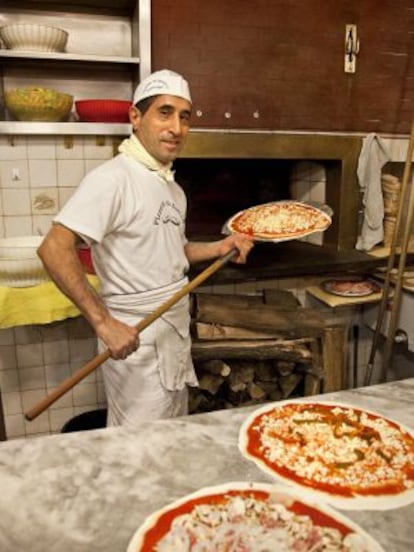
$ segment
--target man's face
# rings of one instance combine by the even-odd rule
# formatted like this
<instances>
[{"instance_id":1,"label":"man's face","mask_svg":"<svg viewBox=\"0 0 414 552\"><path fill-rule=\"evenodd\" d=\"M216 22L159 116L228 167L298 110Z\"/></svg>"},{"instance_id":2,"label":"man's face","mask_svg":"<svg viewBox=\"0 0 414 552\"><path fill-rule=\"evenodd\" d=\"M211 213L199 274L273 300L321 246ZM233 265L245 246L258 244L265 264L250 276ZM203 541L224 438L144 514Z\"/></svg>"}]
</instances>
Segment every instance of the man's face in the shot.
<instances>
[{"instance_id":1,"label":"man's face","mask_svg":"<svg viewBox=\"0 0 414 552\"><path fill-rule=\"evenodd\" d=\"M134 133L148 152L157 160L163 164L167 164L175 160L184 145L184 141L190 127L191 105L187 100L175 96L167 95L159 95L154 101L146 112L142 115L137 109L132 107L130 111L130 119L134 129Z\"/></svg>"}]
</instances>

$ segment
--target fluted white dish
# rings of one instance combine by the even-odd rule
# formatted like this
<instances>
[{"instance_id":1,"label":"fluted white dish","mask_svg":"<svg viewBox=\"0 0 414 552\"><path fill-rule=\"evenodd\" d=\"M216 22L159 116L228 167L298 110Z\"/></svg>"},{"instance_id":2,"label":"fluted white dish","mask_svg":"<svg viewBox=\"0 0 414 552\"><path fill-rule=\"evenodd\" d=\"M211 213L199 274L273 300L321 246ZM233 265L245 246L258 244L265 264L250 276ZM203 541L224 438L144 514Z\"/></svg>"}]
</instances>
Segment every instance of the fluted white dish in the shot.
<instances>
[{"instance_id":1,"label":"fluted white dish","mask_svg":"<svg viewBox=\"0 0 414 552\"><path fill-rule=\"evenodd\" d=\"M43 239L43 236L22 236L18 237L0 238L0 286L13 287L27 287L39 284L50 279L45 270L41 261L37 255L37 249Z\"/></svg>"},{"instance_id":2,"label":"fluted white dish","mask_svg":"<svg viewBox=\"0 0 414 552\"><path fill-rule=\"evenodd\" d=\"M0 28L0 37L8 49L16 50L29 51L56 52L62 52L65 50L68 38L68 32L62 29L45 25L20 23L18 24L10 24Z\"/></svg>"}]
</instances>

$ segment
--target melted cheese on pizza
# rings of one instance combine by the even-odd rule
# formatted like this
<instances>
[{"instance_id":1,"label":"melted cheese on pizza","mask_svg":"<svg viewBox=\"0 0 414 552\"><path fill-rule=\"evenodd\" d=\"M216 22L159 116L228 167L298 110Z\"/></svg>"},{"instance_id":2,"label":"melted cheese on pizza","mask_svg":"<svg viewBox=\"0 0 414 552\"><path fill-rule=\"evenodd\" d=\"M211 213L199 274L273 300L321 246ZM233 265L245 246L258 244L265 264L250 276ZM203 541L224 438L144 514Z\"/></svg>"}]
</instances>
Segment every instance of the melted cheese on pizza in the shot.
<instances>
[{"instance_id":1,"label":"melted cheese on pizza","mask_svg":"<svg viewBox=\"0 0 414 552\"><path fill-rule=\"evenodd\" d=\"M261 415L251 427L249 450L252 454L263 459L275 472L308 486L340 495L366 495L395 494L414 488L414 439L389 420L354 409L314 404L310 405L292 404Z\"/></svg>"},{"instance_id":2,"label":"melted cheese on pizza","mask_svg":"<svg viewBox=\"0 0 414 552\"><path fill-rule=\"evenodd\" d=\"M267 204L251 208L244 211L235 217L231 224L231 228L235 231L243 233L247 233L259 236L267 235L272 236L284 236L300 234L309 231L318 230L322 230L329 226L330 218L322 212L304 204L287 202L285 203L277 203Z\"/></svg>"},{"instance_id":3,"label":"melted cheese on pizza","mask_svg":"<svg viewBox=\"0 0 414 552\"><path fill-rule=\"evenodd\" d=\"M288 509L285 505L270 497L266 500L260 500L253 497L239 496L228 496L218 504L197 504L191 512L175 517L170 529L155 547L155 552L227 552L231 551L248 552L267 552L271 551L286 552L297 550L303 552L367 552L369 548L363 536L352 532L344 535L336 528L319 526L308 515L298 514Z\"/></svg>"}]
</instances>

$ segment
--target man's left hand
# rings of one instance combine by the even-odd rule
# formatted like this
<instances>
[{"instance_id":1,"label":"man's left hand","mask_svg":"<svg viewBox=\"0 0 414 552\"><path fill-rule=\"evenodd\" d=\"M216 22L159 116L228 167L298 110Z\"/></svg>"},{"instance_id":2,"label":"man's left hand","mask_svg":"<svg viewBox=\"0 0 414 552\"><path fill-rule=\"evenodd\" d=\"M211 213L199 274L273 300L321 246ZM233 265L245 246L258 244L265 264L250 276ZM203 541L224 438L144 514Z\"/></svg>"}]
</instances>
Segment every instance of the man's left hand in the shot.
<instances>
[{"instance_id":1,"label":"man's left hand","mask_svg":"<svg viewBox=\"0 0 414 552\"><path fill-rule=\"evenodd\" d=\"M247 257L251 250L254 246L254 241L252 237L246 234L235 234L229 236L225 238L220 242L219 251L220 256L224 256L226 254L232 249L236 248L238 251L238 255L232 259L232 261L239 264L243 264L247 262Z\"/></svg>"}]
</instances>

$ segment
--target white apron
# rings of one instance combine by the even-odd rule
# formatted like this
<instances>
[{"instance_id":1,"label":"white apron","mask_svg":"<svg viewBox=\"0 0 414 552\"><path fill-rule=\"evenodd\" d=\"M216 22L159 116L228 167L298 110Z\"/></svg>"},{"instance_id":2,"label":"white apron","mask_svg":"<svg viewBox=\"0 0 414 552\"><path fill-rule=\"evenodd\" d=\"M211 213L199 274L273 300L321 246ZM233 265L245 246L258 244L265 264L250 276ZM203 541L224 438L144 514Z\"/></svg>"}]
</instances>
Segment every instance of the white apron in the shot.
<instances>
[{"instance_id":1,"label":"white apron","mask_svg":"<svg viewBox=\"0 0 414 552\"><path fill-rule=\"evenodd\" d=\"M140 345L137 351L128 356L125 360L108 359L103 366L103 374L108 406L108 426L121 425L133 427L141 422L184 415L188 413L187 402L188 396L187 385L194 386L198 384L191 357L189 297L187 295L140 333ZM113 296L105 300L112 315L127 324L134 325L151 313L184 286L188 280L184 278L178 282L158 289L136 294ZM107 347L99 340L99 350L103 351Z\"/></svg>"}]
</instances>

